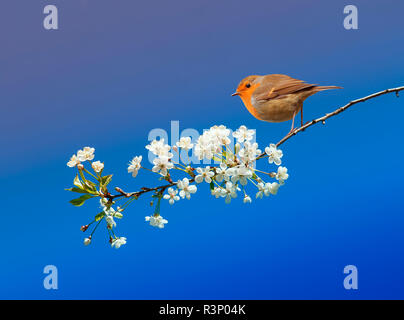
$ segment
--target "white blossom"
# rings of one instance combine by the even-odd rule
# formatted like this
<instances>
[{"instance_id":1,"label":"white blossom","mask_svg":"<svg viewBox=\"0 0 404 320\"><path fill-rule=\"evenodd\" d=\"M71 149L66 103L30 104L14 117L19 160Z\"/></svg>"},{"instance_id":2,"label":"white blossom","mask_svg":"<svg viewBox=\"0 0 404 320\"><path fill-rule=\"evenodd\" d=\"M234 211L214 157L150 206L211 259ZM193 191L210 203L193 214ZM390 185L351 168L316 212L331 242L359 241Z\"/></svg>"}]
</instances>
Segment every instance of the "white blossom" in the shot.
<instances>
[{"instance_id":1,"label":"white blossom","mask_svg":"<svg viewBox=\"0 0 404 320\"><path fill-rule=\"evenodd\" d=\"M159 157L165 157L169 158L169 159L173 157L173 154L169 152L171 148L170 146L164 143L164 139L159 139L161 140L153 140L150 144L146 146L146 150L147 149L151 152Z\"/></svg>"},{"instance_id":2,"label":"white blossom","mask_svg":"<svg viewBox=\"0 0 404 320\"><path fill-rule=\"evenodd\" d=\"M239 180L240 184L244 186L247 185L248 181L247 180L252 177L253 174L251 170L244 165L240 165L240 166L233 168L233 174L231 180L234 184L235 183Z\"/></svg>"},{"instance_id":3,"label":"white blossom","mask_svg":"<svg viewBox=\"0 0 404 320\"><path fill-rule=\"evenodd\" d=\"M212 159L213 155L214 152L211 150L218 149L211 142L210 137L206 134L205 133L199 137L195 146L194 151L199 160L201 160L205 158L208 159Z\"/></svg>"},{"instance_id":4,"label":"white blossom","mask_svg":"<svg viewBox=\"0 0 404 320\"><path fill-rule=\"evenodd\" d=\"M77 156L78 155L73 154L75 155L72 155L72 156L67 164L68 167L74 167L79 164L81 163Z\"/></svg>"},{"instance_id":5,"label":"white blossom","mask_svg":"<svg viewBox=\"0 0 404 320\"><path fill-rule=\"evenodd\" d=\"M105 206L104 205L103 210L105 214L110 216L114 216L116 212L115 209L109 206Z\"/></svg>"},{"instance_id":6,"label":"white blossom","mask_svg":"<svg viewBox=\"0 0 404 320\"><path fill-rule=\"evenodd\" d=\"M104 164L103 163L99 161L94 161L96 162L92 162L92 164L91 164L94 171L98 173L102 171L104 167Z\"/></svg>"},{"instance_id":7,"label":"white blossom","mask_svg":"<svg viewBox=\"0 0 404 320\"><path fill-rule=\"evenodd\" d=\"M205 167L207 168L197 168L196 170L198 174L195 178L195 182L200 183L204 181L204 179L206 183L211 183L212 181L212 179L211 179L214 175L215 174L211 171L210 170L210 166Z\"/></svg>"},{"instance_id":8,"label":"white blossom","mask_svg":"<svg viewBox=\"0 0 404 320\"><path fill-rule=\"evenodd\" d=\"M122 211L124 211L118 207L118 210L115 212L114 217L121 219L123 216L121 212Z\"/></svg>"},{"instance_id":9,"label":"white blossom","mask_svg":"<svg viewBox=\"0 0 404 320\"><path fill-rule=\"evenodd\" d=\"M108 227L111 228L116 227L116 223L114 219L115 218L119 218L120 220L123 216L121 212L122 211L124 211L119 207L118 206L118 210L116 210L110 206L107 206L107 200L105 199L100 199L100 203L103 210L105 214L105 219Z\"/></svg>"},{"instance_id":10,"label":"white blossom","mask_svg":"<svg viewBox=\"0 0 404 320\"><path fill-rule=\"evenodd\" d=\"M194 144L191 143L191 137L181 137L179 142L176 143L177 147L179 147L186 150L189 150L193 148Z\"/></svg>"},{"instance_id":11,"label":"white blossom","mask_svg":"<svg viewBox=\"0 0 404 320\"><path fill-rule=\"evenodd\" d=\"M216 198L223 197L224 193L224 189L220 187L215 187L213 188L215 189L211 190L212 195L216 197Z\"/></svg>"},{"instance_id":12,"label":"white blossom","mask_svg":"<svg viewBox=\"0 0 404 320\"><path fill-rule=\"evenodd\" d=\"M279 166L276 175L276 179L280 182L278 183L283 184L285 180L287 180L289 176L288 172L287 174L288 169L285 167Z\"/></svg>"},{"instance_id":13,"label":"white blossom","mask_svg":"<svg viewBox=\"0 0 404 320\"><path fill-rule=\"evenodd\" d=\"M239 151L239 155L241 159L244 163L252 162L261 154L261 150L259 149L258 148L258 143L254 142L255 143L245 142L244 144L244 148Z\"/></svg>"},{"instance_id":14,"label":"white blossom","mask_svg":"<svg viewBox=\"0 0 404 320\"><path fill-rule=\"evenodd\" d=\"M153 160L154 167L152 169L153 172L160 172L161 175L166 176L168 172L168 170L172 169L174 166L172 162L170 162L168 157L166 156L159 156Z\"/></svg>"},{"instance_id":15,"label":"white blossom","mask_svg":"<svg viewBox=\"0 0 404 320\"><path fill-rule=\"evenodd\" d=\"M82 162L86 161L90 161L94 159L95 156L94 155L95 149L90 147L86 147L82 149L84 150L79 150L77 153L77 155L78 159Z\"/></svg>"},{"instance_id":16,"label":"white blossom","mask_svg":"<svg viewBox=\"0 0 404 320\"><path fill-rule=\"evenodd\" d=\"M109 228L116 227L116 222L114 221L114 217L116 213L116 211L111 207L104 207L104 212L106 216L105 215L106 222Z\"/></svg>"},{"instance_id":17,"label":"white blossom","mask_svg":"<svg viewBox=\"0 0 404 320\"><path fill-rule=\"evenodd\" d=\"M153 215L151 216L147 216L145 217L145 221L150 222L150 225L156 227L160 228L161 229L165 227L163 226L169 222L160 215L157 216Z\"/></svg>"},{"instance_id":18,"label":"white blossom","mask_svg":"<svg viewBox=\"0 0 404 320\"><path fill-rule=\"evenodd\" d=\"M230 182L227 182L226 185L226 187L223 192L223 197L224 195L226 204L228 204L230 203L232 198L236 198L237 196L237 186Z\"/></svg>"},{"instance_id":19,"label":"white blossom","mask_svg":"<svg viewBox=\"0 0 404 320\"><path fill-rule=\"evenodd\" d=\"M179 194L184 200L185 196L189 201L191 195L197 191L197 187L194 185L189 185L189 181L188 178L184 178L183 180L179 180L177 183L177 187L180 189L181 189Z\"/></svg>"},{"instance_id":20,"label":"white blossom","mask_svg":"<svg viewBox=\"0 0 404 320\"><path fill-rule=\"evenodd\" d=\"M235 137L236 138L238 142L243 143L243 142L252 140L255 133L255 131L253 130L248 130L246 126L242 125L240 128L233 133L233 137Z\"/></svg>"},{"instance_id":21,"label":"white blossom","mask_svg":"<svg viewBox=\"0 0 404 320\"><path fill-rule=\"evenodd\" d=\"M262 199L265 194L266 196L266 191L265 184L261 182L257 184L258 192L257 191L256 196L257 200L258 198Z\"/></svg>"},{"instance_id":22,"label":"white blossom","mask_svg":"<svg viewBox=\"0 0 404 320\"><path fill-rule=\"evenodd\" d=\"M216 173L215 180L219 182L220 182L224 181L222 180L229 181L230 178L228 174L227 173L227 169L228 169L226 164L225 163L221 163L220 166L221 167L215 168Z\"/></svg>"},{"instance_id":23,"label":"white blossom","mask_svg":"<svg viewBox=\"0 0 404 320\"><path fill-rule=\"evenodd\" d=\"M257 186L259 191L257 192L256 197L257 198L261 198L261 200L264 195L267 196L268 196L271 194L276 195L276 194L278 191L280 185L277 183L276 182L272 183L265 183L260 182Z\"/></svg>"},{"instance_id":24,"label":"white blossom","mask_svg":"<svg viewBox=\"0 0 404 320\"><path fill-rule=\"evenodd\" d=\"M268 156L268 161L270 164L275 163L276 165L280 165L281 163L281 159L283 155L283 154L282 150L278 149L277 148L275 144L270 144L270 146L265 148L265 151Z\"/></svg>"},{"instance_id":25,"label":"white blossom","mask_svg":"<svg viewBox=\"0 0 404 320\"><path fill-rule=\"evenodd\" d=\"M151 226L162 229L169 222L159 214L161 198L165 199L172 205L181 199L190 199L192 194L197 193L197 184L204 182L211 184L211 194L217 198L224 198L227 205L237 196L239 192L243 192L243 204L253 203L246 186L250 182L257 187L256 198L261 198L265 196L276 195L280 187L289 177L287 168L281 166L283 153L275 144L270 144L265 150L269 164L275 163L278 167L276 172L272 172L267 175L277 182L265 182L254 173L266 172L255 169L255 162L262 153L259 148L258 143L254 142L255 132L242 125L231 135L231 131L223 125L216 125L203 132L195 142L191 137L182 137L172 146L165 143L164 139L150 141L146 148L154 155L152 171L161 175L160 179L169 181L170 187L164 185L147 188L141 188L139 192L126 195L129 197L133 197L144 192L155 191L153 197L159 200L154 214L144 218ZM103 188L96 192L101 197L100 202L103 212L96 216L96 220L105 219L110 235L110 242L112 247L119 248L126 243L126 237L115 237L113 230L117 224L115 218L122 218L123 209L116 206L114 199L119 199L126 194L116 187L117 195L110 194ZM76 167L80 170L84 170L84 161L90 161L92 168L99 178L104 168L104 163L93 160L95 149L90 147L85 147L70 158L66 165L70 167ZM188 151L193 149L193 154L200 160L208 160L221 161L220 165L209 166L204 164L195 169L188 164L180 168L171 160L174 151L180 153L180 148ZM135 178L141 168L142 156L136 156L128 163L128 172ZM175 168L182 172L183 176L176 183L171 180L174 170L168 171ZM84 188L85 179L76 177L73 184L78 187L82 179ZM91 235L83 241L86 246L90 244L92 240ZM236 139L234 149L230 146L232 135ZM81 227L81 231L87 231L88 225ZM162 195L162 190L166 191Z\"/></svg>"},{"instance_id":26,"label":"white blossom","mask_svg":"<svg viewBox=\"0 0 404 320\"><path fill-rule=\"evenodd\" d=\"M215 153L221 153L221 149L223 145L229 145L231 141L229 137L230 133L229 129L222 125L218 126L214 126L209 129L202 134L198 139L195 145L195 155L201 160L205 158L211 160Z\"/></svg>"},{"instance_id":27,"label":"white blossom","mask_svg":"<svg viewBox=\"0 0 404 320\"><path fill-rule=\"evenodd\" d=\"M243 200L244 203L251 203L252 201L250 197L246 194Z\"/></svg>"},{"instance_id":28,"label":"white blossom","mask_svg":"<svg viewBox=\"0 0 404 320\"><path fill-rule=\"evenodd\" d=\"M278 191L280 186L277 182L272 182L274 183L270 183L268 187L267 187L269 192L274 195L276 195Z\"/></svg>"},{"instance_id":29,"label":"white blossom","mask_svg":"<svg viewBox=\"0 0 404 320\"><path fill-rule=\"evenodd\" d=\"M230 144L231 141L229 137L230 134L230 130L223 125L219 125L221 126L214 126L209 129L209 132L213 140L217 140L216 141L217 144L226 145Z\"/></svg>"},{"instance_id":30,"label":"white blossom","mask_svg":"<svg viewBox=\"0 0 404 320\"><path fill-rule=\"evenodd\" d=\"M180 197L176 194L178 194L178 191L172 188L168 188L167 192L169 193L167 194L165 194L163 198L167 200L168 200L170 205L174 204L174 202L180 200Z\"/></svg>"},{"instance_id":31,"label":"white blossom","mask_svg":"<svg viewBox=\"0 0 404 320\"><path fill-rule=\"evenodd\" d=\"M130 162L128 168L128 173L132 173L132 176L135 177L137 176L139 169L140 171L141 166L142 156L135 156Z\"/></svg>"},{"instance_id":32,"label":"white blossom","mask_svg":"<svg viewBox=\"0 0 404 320\"><path fill-rule=\"evenodd\" d=\"M100 198L99 203L100 201L101 208L103 208L103 211L105 209L108 202L109 201L105 198Z\"/></svg>"},{"instance_id":33,"label":"white blossom","mask_svg":"<svg viewBox=\"0 0 404 320\"><path fill-rule=\"evenodd\" d=\"M118 237L120 238L116 238L112 240L111 247L116 247L114 248L119 249L122 245L126 244L126 238L124 237Z\"/></svg>"},{"instance_id":34,"label":"white blossom","mask_svg":"<svg viewBox=\"0 0 404 320\"><path fill-rule=\"evenodd\" d=\"M116 222L114 220L112 215L106 215L106 222L109 228L117 227L116 226Z\"/></svg>"}]
</instances>

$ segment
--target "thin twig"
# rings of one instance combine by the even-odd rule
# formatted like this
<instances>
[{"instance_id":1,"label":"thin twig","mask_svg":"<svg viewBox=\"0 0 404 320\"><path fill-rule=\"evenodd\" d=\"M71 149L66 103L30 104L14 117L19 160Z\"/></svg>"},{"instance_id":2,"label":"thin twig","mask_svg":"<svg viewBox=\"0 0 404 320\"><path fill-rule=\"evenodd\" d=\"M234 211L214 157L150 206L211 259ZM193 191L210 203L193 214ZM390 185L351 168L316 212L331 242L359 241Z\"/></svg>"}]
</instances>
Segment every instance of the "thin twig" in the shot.
<instances>
[{"instance_id":1,"label":"thin twig","mask_svg":"<svg viewBox=\"0 0 404 320\"><path fill-rule=\"evenodd\" d=\"M134 197L138 198L140 195L153 191L157 191L160 193L164 193L164 191L168 188L173 186L177 184L177 182L171 182L171 183L164 185L152 188L143 187L142 186L141 191L133 192L128 193L123 191L121 188L117 187L114 189L120 194L112 195L111 195L107 198L112 201L118 198L125 197L129 198L130 197ZM196 180L192 179L188 181L191 183L195 181Z\"/></svg>"},{"instance_id":2,"label":"thin twig","mask_svg":"<svg viewBox=\"0 0 404 320\"><path fill-rule=\"evenodd\" d=\"M398 93L404 89L404 85L400 87L394 88L384 90L370 95L359 99L354 100L330 113L327 114L319 118L313 120L296 129L286 136L279 141L276 145L277 147L279 146L288 140L293 136L300 132L317 123L322 122L324 125L326 120L346 110L352 106L361 102L364 102L382 95L390 93L395 92L397 97L399 97Z\"/></svg>"},{"instance_id":3,"label":"thin twig","mask_svg":"<svg viewBox=\"0 0 404 320\"><path fill-rule=\"evenodd\" d=\"M328 113L323 116L313 120L296 129L287 135L279 141L276 145L278 147L294 136L298 133L320 122L324 124L326 120L346 110L352 106L359 103L375 98L379 96L394 92L398 98L399 96L399 92L404 90L404 86L392 88L381 91L367 96L359 99L354 100L330 113ZM143 187L140 191L128 193L117 187L115 190L120 194L114 195L109 195L107 198L112 201L113 200L122 197L138 197L143 194L153 191L157 191L162 193L168 188L176 185L176 182L171 182L171 183L157 187L153 188L149 188ZM265 152L258 156L256 160L263 158L266 154ZM194 183L194 178L189 181Z\"/></svg>"}]
</instances>

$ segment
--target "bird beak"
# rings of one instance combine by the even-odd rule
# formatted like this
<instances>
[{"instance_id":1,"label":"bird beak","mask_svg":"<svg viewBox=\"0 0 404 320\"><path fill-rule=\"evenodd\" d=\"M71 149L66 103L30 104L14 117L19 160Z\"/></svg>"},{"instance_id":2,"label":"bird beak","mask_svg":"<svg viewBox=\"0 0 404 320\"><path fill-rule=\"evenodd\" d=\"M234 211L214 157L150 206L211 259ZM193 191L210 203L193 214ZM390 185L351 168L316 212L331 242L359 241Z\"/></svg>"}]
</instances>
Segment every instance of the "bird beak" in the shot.
<instances>
[{"instance_id":1,"label":"bird beak","mask_svg":"<svg viewBox=\"0 0 404 320\"><path fill-rule=\"evenodd\" d=\"M241 94L239 92L235 92L230 96L236 96Z\"/></svg>"}]
</instances>

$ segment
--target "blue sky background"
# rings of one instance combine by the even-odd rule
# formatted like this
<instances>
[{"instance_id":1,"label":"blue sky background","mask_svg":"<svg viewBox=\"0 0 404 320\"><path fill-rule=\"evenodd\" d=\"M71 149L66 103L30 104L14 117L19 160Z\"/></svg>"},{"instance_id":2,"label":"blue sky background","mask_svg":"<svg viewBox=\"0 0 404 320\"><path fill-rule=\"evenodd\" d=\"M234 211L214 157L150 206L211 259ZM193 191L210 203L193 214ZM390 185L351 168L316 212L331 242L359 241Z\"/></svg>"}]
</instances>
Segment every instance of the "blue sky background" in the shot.
<instances>
[{"instance_id":1,"label":"blue sky background","mask_svg":"<svg viewBox=\"0 0 404 320\"><path fill-rule=\"evenodd\" d=\"M270 124L256 120L245 110L239 98L230 97L240 79L250 74L284 73L314 83L343 86L344 90L323 92L306 100L305 119L309 120L351 100L387 88L403 85L404 49L402 16L404 3L397 1L220 1L78 1L7 1L0 3L0 103L1 153L0 190L2 206L2 251L0 267L0 298L67 299L347 299L404 298L403 253L404 202L402 192L404 150L402 140L403 99L390 94L360 105L292 139L283 146L285 165L289 168L290 178L278 195L244 206L239 198L230 205L211 197L206 185L189 201L181 201L173 207L163 202L162 215L170 221L165 230L157 230L144 223L144 216L152 214L146 197L133 204L118 225L117 234L128 237L128 243L119 250L110 249L104 229L96 234L90 247L83 247L84 234L78 229L98 212L98 202L90 202L78 209L67 203L73 196L63 189L70 186L75 173L65 165L72 153L87 145L96 147L96 159L106 162L106 173L114 173L113 186L123 186L130 190L156 183L146 171L133 180L126 172L127 163L136 154L146 154L147 135L152 128L170 129L170 120L179 120L181 129L194 128L200 131L215 124L224 124L234 129L243 124L257 129L258 141L262 146L279 140L289 129L290 123ZM59 8L59 31L46 31L43 27L43 6L54 3ZM359 291L346 291L343 287L343 267L349 264L357 265L359 273ZM359 30L346 31L343 27L343 7L353 3L359 8ZM59 290L47 291L42 287L44 265L55 264L59 271Z\"/></svg>"}]
</instances>

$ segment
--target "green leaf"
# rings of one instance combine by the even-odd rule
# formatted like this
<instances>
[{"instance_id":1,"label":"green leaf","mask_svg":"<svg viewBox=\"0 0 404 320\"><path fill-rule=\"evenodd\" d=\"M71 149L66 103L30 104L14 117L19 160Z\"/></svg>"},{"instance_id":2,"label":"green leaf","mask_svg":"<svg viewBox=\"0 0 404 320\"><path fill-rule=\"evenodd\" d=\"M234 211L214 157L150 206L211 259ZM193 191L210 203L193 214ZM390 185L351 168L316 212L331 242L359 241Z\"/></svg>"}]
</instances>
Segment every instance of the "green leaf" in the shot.
<instances>
[{"instance_id":1,"label":"green leaf","mask_svg":"<svg viewBox=\"0 0 404 320\"><path fill-rule=\"evenodd\" d=\"M82 170L79 170L79 173L82 179L82 181L79 180L79 177L76 177L78 181L81 185L81 188L86 190L90 193L96 193L97 189L96 188L96 184L89 180L85 178L84 174Z\"/></svg>"},{"instance_id":2,"label":"green leaf","mask_svg":"<svg viewBox=\"0 0 404 320\"><path fill-rule=\"evenodd\" d=\"M212 181L210 184L210 190L214 190L214 184Z\"/></svg>"},{"instance_id":3,"label":"green leaf","mask_svg":"<svg viewBox=\"0 0 404 320\"><path fill-rule=\"evenodd\" d=\"M87 191L76 187L71 187L73 188L64 189L67 191L75 192L78 193L82 193L86 194L88 193Z\"/></svg>"},{"instance_id":4,"label":"green leaf","mask_svg":"<svg viewBox=\"0 0 404 320\"><path fill-rule=\"evenodd\" d=\"M101 185L105 187L106 186L111 182L113 174L112 176L112 174L110 175L106 175L108 176L101 177Z\"/></svg>"},{"instance_id":5,"label":"green leaf","mask_svg":"<svg viewBox=\"0 0 404 320\"><path fill-rule=\"evenodd\" d=\"M86 180L86 184L91 187L95 187L97 185L95 183L89 180Z\"/></svg>"},{"instance_id":6,"label":"green leaf","mask_svg":"<svg viewBox=\"0 0 404 320\"><path fill-rule=\"evenodd\" d=\"M100 220L105 216L105 212L103 211L99 213L95 216L95 221L99 221Z\"/></svg>"},{"instance_id":7,"label":"green leaf","mask_svg":"<svg viewBox=\"0 0 404 320\"><path fill-rule=\"evenodd\" d=\"M81 189L83 189L83 185L80 180L77 174L73 182L73 184L77 187Z\"/></svg>"},{"instance_id":8,"label":"green leaf","mask_svg":"<svg viewBox=\"0 0 404 320\"><path fill-rule=\"evenodd\" d=\"M80 173L81 178L85 183L86 179L84 175L83 170L79 170L79 175Z\"/></svg>"},{"instance_id":9,"label":"green leaf","mask_svg":"<svg viewBox=\"0 0 404 320\"><path fill-rule=\"evenodd\" d=\"M87 194L84 195L76 199L71 200L71 201L69 202L75 206L82 206L86 200L87 200L94 197L94 196Z\"/></svg>"},{"instance_id":10,"label":"green leaf","mask_svg":"<svg viewBox=\"0 0 404 320\"><path fill-rule=\"evenodd\" d=\"M85 185L85 189L91 193L96 193L97 191L96 184L89 180L86 180Z\"/></svg>"}]
</instances>

